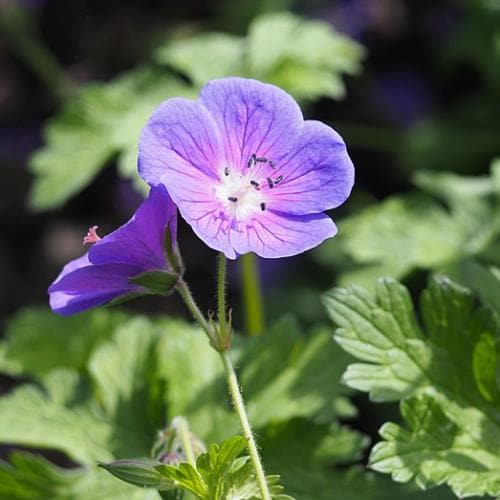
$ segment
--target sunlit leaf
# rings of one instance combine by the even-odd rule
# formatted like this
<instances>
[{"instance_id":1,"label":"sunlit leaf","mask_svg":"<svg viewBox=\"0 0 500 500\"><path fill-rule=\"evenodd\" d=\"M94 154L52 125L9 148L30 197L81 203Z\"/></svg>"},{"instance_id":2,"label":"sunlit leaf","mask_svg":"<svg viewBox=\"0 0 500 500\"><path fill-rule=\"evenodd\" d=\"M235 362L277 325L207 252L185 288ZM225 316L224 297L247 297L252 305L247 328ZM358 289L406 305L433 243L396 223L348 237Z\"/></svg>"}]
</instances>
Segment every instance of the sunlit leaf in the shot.
<instances>
[{"instance_id":1,"label":"sunlit leaf","mask_svg":"<svg viewBox=\"0 0 500 500\"><path fill-rule=\"evenodd\" d=\"M31 168L35 178L30 198L30 204L36 211L58 207L87 186L101 170L115 155L120 154L118 161L121 173L140 184L136 166L137 146L140 132L155 107L161 102L169 97L190 94L189 88L167 73L148 69L139 69L109 83L95 83L82 87L77 96L67 102L62 112L50 120L45 131L46 145L31 157Z\"/></svg>"},{"instance_id":2,"label":"sunlit leaf","mask_svg":"<svg viewBox=\"0 0 500 500\"><path fill-rule=\"evenodd\" d=\"M487 346L496 346L500 332L497 316L487 310L476 307L471 292L445 278L436 277L422 294L420 311L422 326L418 323L408 291L393 279L379 280L374 296L361 288L335 289L325 296L325 303L335 323L339 325L335 338L342 347L363 362L349 365L343 380L352 387L368 392L374 401L390 401L402 399L401 412L408 426L404 427L394 423L385 424L380 431L384 440L373 448L370 460L372 468L392 475L396 481L406 482L413 479L421 488L447 483L458 496L500 495L500 410L500 398L495 379L497 357Z\"/></svg>"},{"instance_id":3,"label":"sunlit leaf","mask_svg":"<svg viewBox=\"0 0 500 500\"><path fill-rule=\"evenodd\" d=\"M307 21L288 13L277 13L263 16L255 20L249 28L248 43L249 75L269 81L285 89L297 98L315 98L321 96L339 98L344 96L345 90L341 77L342 73L355 74L360 71L360 63L363 53L361 46L347 37L336 32L331 25L320 21Z\"/></svg>"},{"instance_id":4,"label":"sunlit leaf","mask_svg":"<svg viewBox=\"0 0 500 500\"><path fill-rule=\"evenodd\" d=\"M126 315L116 310L105 309L97 310L68 318L64 318L55 314L47 308L32 308L19 311L9 322L6 328L3 353L0 357L0 371L13 375L24 375L41 376L53 369L62 367L73 368L80 371L85 370L88 359L93 349L111 336L115 328L126 321Z\"/></svg>"},{"instance_id":5,"label":"sunlit leaf","mask_svg":"<svg viewBox=\"0 0 500 500\"><path fill-rule=\"evenodd\" d=\"M90 499L101 500L159 500L159 495L154 491L144 491L121 482L95 467L90 468L64 469L55 466L42 457L26 453L15 452L11 455L9 462L0 461L0 498L12 500L38 500L42 499L59 500L86 500Z\"/></svg>"},{"instance_id":6,"label":"sunlit leaf","mask_svg":"<svg viewBox=\"0 0 500 500\"><path fill-rule=\"evenodd\" d=\"M222 33L203 33L192 37L175 40L157 50L156 58L161 63L170 65L189 76L195 85L202 86L211 79L244 74L244 63L245 51L244 38Z\"/></svg>"}]
</instances>

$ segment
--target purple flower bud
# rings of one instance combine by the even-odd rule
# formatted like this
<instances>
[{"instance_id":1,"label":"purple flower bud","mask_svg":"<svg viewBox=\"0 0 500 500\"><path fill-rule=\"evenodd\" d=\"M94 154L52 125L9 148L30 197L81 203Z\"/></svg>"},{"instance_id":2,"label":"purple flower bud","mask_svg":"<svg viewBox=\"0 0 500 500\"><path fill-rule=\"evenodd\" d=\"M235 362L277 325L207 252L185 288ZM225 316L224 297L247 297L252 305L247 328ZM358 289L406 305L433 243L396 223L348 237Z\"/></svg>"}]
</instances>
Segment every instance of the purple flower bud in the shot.
<instances>
[{"instance_id":1,"label":"purple flower bud","mask_svg":"<svg viewBox=\"0 0 500 500\"><path fill-rule=\"evenodd\" d=\"M148 293L147 289L133 281L133 278L148 272L171 271L166 261L164 245L167 238L166 231L170 231L170 240L175 246L176 236L176 208L164 186L160 186L151 189L148 199L143 202L134 215L127 223L111 233L101 238L96 233L97 226L91 227L84 241L92 244L88 253L68 263L48 289L51 308L60 315L71 315L108 302L114 299L132 294Z\"/></svg>"}]
</instances>

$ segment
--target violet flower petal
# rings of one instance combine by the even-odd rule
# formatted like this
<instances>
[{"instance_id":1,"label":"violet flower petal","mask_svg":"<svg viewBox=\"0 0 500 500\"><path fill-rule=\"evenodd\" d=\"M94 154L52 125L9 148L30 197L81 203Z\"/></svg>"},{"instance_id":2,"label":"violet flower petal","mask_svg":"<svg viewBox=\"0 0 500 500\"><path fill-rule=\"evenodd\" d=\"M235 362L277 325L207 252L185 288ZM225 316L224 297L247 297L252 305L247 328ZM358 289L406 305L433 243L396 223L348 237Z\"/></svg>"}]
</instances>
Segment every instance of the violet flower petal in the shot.
<instances>
[{"instance_id":1,"label":"violet flower petal","mask_svg":"<svg viewBox=\"0 0 500 500\"><path fill-rule=\"evenodd\" d=\"M129 282L129 277L137 275L142 271L140 267L127 264L107 264L98 266L90 265L83 267L76 267L76 261L82 261L84 256L71 262L66 266L53 284L48 289L50 296L50 306L57 313L63 315L70 315L92 307L104 304L119 296L141 290L141 287Z\"/></svg>"},{"instance_id":2,"label":"violet flower petal","mask_svg":"<svg viewBox=\"0 0 500 500\"><path fill-rule=\"evenodd\" d=\"M231 245L238 254L253 252L264 258L280 258L299 254L320 244L337 233L337 229L331 218L324 214L294 215L275 213L267 210L264 215L254 221L251 227L239 227L231 230L230 235Z\"/></svg>"},{"instance_id":3,"label":"violet flower petal","mask_svg":"<svg viewBox=\"0 0 500 500\"><path fill-rule=\"evenodd\" d=\"M211 248L224 253L230 259L235 259L237 255L233 248L229 237L229 233L234 222L222 211L219 203L214 200L191 203L180 203L179 210L182 216L188 221L196 235Z\"/></svg>"},{"instance_id":4,"label":"violet flower petal","mask_svg":"<svg viewBox=\"0 0 500 500\"><path fill-rule=\"evenodd\" d=\"M274 179L281 179L278 185L268 193L269 199L267 205L271 210L300 215L323 212L341 205L348 197L352 189L354 181L354 167L347 153L344 141L332 128L318 121L307 120L304 125L303 131L293 151L281 162L277 165L272 177Z\"/></svg>"},{"instance_id":5,"label":"violet flower petal","mask_svg":"<svg viewBox=\"0 0 500 500\"><path fill-rule=\"evenodd\" d=\"M170 169L189 187L216 180L217 176L218 165L222 159L221 139L219 131L213 118L203 106L196 102L182 98L173 98L162 103L154 112L141 134L139 145L139 174L152 186L158 185L166 170ZM174 193L169 189L170 195L175 199Z\"/></svg>"},{"instance_id":6,"label":"violet flower petal","mask_svg":"<svg viewBox=\"0 0 500 500\"><path fill-rule=\"evenodd\" d=\"M176 207L171 200L165 187L161 185L151 189L148 199L144 201L130 220L118 229L107 235L91 247L89 251L89 259L92 264L123 263L140 266L143 270L165 269L164 246L165 229L168 224L172 241L176 242Z\"/></svg>"},{"instance_id":7,"label":"violet flower petal","mask_svg":"<svg viewBox=\"0 0 500 500\"><path fill-rule=\"evenodd\" d=\"M291 96L276 86L249 79L233 77L209 81L201 90L199 101L212 115L217 124L223 139L226 166L244 172L252 155L278 161L293 147L300 134L303 124L303 118L300 108Z\"/></svg>"}]
</instances>

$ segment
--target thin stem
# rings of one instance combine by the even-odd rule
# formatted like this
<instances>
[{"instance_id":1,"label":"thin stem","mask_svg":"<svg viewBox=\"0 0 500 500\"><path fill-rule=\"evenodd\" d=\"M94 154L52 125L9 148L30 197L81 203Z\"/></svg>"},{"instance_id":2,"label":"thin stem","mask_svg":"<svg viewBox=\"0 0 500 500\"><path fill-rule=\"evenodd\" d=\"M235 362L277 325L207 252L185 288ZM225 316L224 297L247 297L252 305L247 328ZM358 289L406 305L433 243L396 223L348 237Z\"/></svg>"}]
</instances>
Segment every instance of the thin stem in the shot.
<instances>
[{"instance_id":1,"label":"thin stem","mask_svg":"<svg viewBox=\"0 0 500 500\"><path fill-rule=\"evenodd\" d=\"M176 288L180 294L191 313L193 317L199 324L203 329L208 336L211 341L212 339L212 330L208 322L199 308L195 301L187 284L181 276L178 280Z\"/></svg>"},{"instance_id":2,"label":"thin stem","mask_svg":"<svg viewBox=\"0 0 500 500\"><path fill-rule=\"evenodd\" d=\"M235 371L228 350L220 353L221 358L223 362L227 378L228 385L234 407L238 415L243 433L246 439L249 452L263 500L271 500L271 497L266 480L264 471L258 451L254 436L248 419L240 389Z\"/></svg>"},{"instance_id":3,"label":"thin stem","mask_svg":"<svg viewBox=\"0 0 500 500\"><path fill-rule=\"evenodd\" d=\"M187 421L184 417L178 416L176 419L176 425L182 444L187 460L192 466L196 468L196 462L194 452L192 447L191 436L189 428Z\"/></svg>"},{"instance_id":4,"label":"thin stem","mask_svg":"<svg viewBox=\"0 0 500 500\"><path fill-rule=\"evenodd\" d=\"M239 418L244 437L246 438L250 456L263 500L271 500L271 496L269 490L253 433L246 412L242 396L235 371L228 350L218 350L218 351L224 366L229 390L234 407ZM213 330L196 303L185 281L180 277L176 287L187 306L195 319L205 331L212 345L214 345ZM225 275L226 267L225 257L220 257L219 263L218 280L218 296L219 302L218 306L219 316L224 318L224 326L227 327L225 319ZM222 324L218 327L221 331Z\"/></svg>"},{"instance_id":5,"label":"thin stem","mask_svg":"<svg viewBox=\"0 0 500 500\"><path fill-rule=\"evenodd\" d=\"M239 418L244 437L246 438L249 452L263 500L271 500L270 493L267 484L264 471L255 440L248 418L235 371L228 350L219 352L224 365L229 390L234 407ZM226 276L226 259L224 254L220 253L219 259L218 278L217 288L218 292L218 311L220 326L220 331L224 334L226 326L226 303L225 298Z\"/></svg>"},{"instance_id":6,"label":"thin stem","mask_svg":"<svg viewBox=\"0 0 500 500\"><path fill-rule=\"evenodd\" d=\"M226 331L226 303L225 299L226 287L226 258L224 254L220 252L219 256L218 267L217 292L218 308L218 318L220 327L220 331L221 331L223 335Z\"/></svg>"},{"instance_id":7,"label":"thin stem","mask_svg":"<svg viewBox=\"0 0 500 500\"><path fill-rule=\"evenodd\" d=\"M264 316L263 296L256 255L252 253L246 253L240 259L240 268L242 287L243 306L245 317L245 329L249 335L259 335L265 330Z\"/></svg>"}]
</instances>

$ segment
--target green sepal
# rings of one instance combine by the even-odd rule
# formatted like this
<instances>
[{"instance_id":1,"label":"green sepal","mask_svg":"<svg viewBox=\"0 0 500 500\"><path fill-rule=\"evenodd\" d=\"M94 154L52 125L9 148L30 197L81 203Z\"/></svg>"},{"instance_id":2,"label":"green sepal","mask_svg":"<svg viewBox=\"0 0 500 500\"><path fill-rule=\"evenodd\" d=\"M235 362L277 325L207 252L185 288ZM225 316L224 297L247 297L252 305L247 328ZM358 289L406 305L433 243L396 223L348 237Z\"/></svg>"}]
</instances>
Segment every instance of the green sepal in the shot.
<instances>
[{"instance_id":1,"label":"green sepal","mask_svg":"<svg viewBox=\"0 0 500 500\"><path fill-rule=\"evenodd\" d=\"M171 267L177 274L182 276L184 274L185 268L181 254L177 245L177 242L172 239L171 224L175 224L175 218L169 221L166 227L165 235L164 240L164 246L165 254L167 261Z\"/></svg>"},{"instance_id":2,"label":"green sepal","mask_svg":"<svg viewBox=\"0 0 500 500\"><path fill-rule=\"evenodd\" d=\"M172 292L177 282L178 275L174 273L166 271L147 271L128 279L131 282L147 289L150 294L167 295Z\"/></svg>"},{"instance_id":3,"label":"green sepal","mask_svg":"<svg viewBox=\"0 0 500 500\"><path fill-rule=\"evenodd\" d=\"M148 459L125 459L116 461L109 463L99 463L99 466L106 470L118 478L124 481L137 486L148 488L154 488L161 491L170 490L175 488L174 483L155 469L162 463L157 461Z\"/></svg>"}]
</instances>

